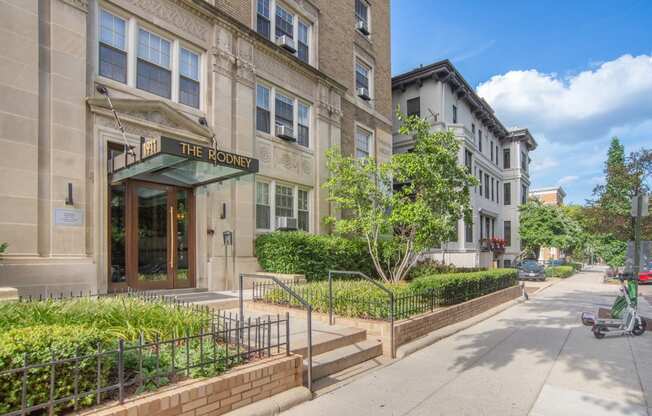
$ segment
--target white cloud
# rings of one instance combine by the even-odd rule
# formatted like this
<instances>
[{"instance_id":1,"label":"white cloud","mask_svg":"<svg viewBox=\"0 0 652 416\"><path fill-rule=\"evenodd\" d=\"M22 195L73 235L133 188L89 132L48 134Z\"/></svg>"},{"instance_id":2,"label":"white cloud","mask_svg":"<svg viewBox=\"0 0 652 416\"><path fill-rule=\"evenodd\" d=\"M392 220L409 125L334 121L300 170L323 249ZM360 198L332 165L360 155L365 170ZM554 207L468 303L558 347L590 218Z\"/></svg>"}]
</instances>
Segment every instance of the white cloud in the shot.
<instances>
[{"instance_id":1,"label":"white cloud","mask_svg":"<svg viewBox=\"0 0 652 416\"><path fill-rule=\"evenodd\" d=\"M561 178L557 181L557 183L559 186L569 184L574 182L578 180L579 178L579 176L573 175L568 175Z\"/></svg>"},{"instance_id":2,"label":"white cloud","mask_svg":"<svg viewBox=\"0 0 652 416\"><path fill-rule=\"evenodd\" d=\"M628 126L638 126L652 119L652 56L644 55L636 56L624 55L614 60L602 63L596 67L562 79L557 74L545 74L534 69L522 71L510 71L502 75L497 75L478 86L477 93L489 102L506 125L519 125L544 134L551 142L574 143L603 138Z\"/></svg>"}]
</instances>

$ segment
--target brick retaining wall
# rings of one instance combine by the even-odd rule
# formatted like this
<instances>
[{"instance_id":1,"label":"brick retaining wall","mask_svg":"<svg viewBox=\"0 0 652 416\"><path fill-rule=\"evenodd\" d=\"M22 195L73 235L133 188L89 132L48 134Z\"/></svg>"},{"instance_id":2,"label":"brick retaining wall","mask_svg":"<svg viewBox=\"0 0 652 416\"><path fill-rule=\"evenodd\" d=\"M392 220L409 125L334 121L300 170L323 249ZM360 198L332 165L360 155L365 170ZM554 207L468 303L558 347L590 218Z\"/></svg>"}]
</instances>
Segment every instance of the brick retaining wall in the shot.
<instances>
[{"instance_id":1,"label":"brick retaining wall","mask_svg":"<svg viewBox=\"0 0 652 416\"><path fill-rule=\"evenodd\" d=\"M303 361L299 355L292 355L272 358L249 364L217 377L194 381L166 387L154 393L128 400L122 405L117 404L105 406L82 413L86 416L182 416L219 415L302 385L303 369Z\"/></svg>"}]
</instances>

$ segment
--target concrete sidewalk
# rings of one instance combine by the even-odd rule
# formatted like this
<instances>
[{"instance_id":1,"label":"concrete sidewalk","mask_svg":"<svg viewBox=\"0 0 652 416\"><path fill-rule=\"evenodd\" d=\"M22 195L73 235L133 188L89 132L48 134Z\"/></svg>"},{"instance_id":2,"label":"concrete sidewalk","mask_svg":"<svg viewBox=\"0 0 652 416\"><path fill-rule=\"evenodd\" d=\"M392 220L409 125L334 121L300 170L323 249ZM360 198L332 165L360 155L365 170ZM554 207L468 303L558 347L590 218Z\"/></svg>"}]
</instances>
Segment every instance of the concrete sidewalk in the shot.
<instances>
[{"instance_id":1,"label":"concrete sidewalk","mask_svg":"<svg viewBox=\"0 0 652 416\"><path fill-rule=\"evenodd\" d=\"M616 295L617 287L602 284L602 271L582 273L539 292L529 300L395 363L360 377L349 384L289 411L286 415L524 415L650 415L652 411L652 332L639 337L622 337L597 340L579 321L580 312L611 303ZM641 308L649 312L651 306L643 299Z\"/></svg>"}]
</instances>

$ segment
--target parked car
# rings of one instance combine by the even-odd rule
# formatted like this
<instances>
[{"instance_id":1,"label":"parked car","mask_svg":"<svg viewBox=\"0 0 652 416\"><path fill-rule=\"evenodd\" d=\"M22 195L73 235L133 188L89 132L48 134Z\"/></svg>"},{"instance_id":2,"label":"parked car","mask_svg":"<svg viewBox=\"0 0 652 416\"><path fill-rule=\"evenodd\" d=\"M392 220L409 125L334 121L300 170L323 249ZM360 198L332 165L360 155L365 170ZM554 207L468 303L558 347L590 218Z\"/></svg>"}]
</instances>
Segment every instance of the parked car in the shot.
<instances>
[{"instance_id":1,"label":"parked car","mask_svg":"<svg viewBox=\"0 0 652 416\"><path fill-rule=\"evenodd\" d=\"M566 264L566 260L563 258L559 259L554 259L548 260L547 264L550 266L560 266Z\"/></svg>"},{"instance_id":2,"label":"parked car","mask_svg":"<svg viewBox=\"0 0 652 416\"><path fill-rule=\"evenodd\" d=\"M537 280L545 280L544 268L537 260L533 259L527 259L520 262L517 266L519 273L519 279L524 280L528 279Z\"/></svg>"},{"instance_id":3,"label":"parked car","mask_svg":"<svg viewBox=\"0 0 652 416\"><path fill-rule=\"evenodd\" d=\"M645 284L652 283L652 261L651 261L640 271L639 276L639 283L641 284Z\"/></svg>"}]
</instances>

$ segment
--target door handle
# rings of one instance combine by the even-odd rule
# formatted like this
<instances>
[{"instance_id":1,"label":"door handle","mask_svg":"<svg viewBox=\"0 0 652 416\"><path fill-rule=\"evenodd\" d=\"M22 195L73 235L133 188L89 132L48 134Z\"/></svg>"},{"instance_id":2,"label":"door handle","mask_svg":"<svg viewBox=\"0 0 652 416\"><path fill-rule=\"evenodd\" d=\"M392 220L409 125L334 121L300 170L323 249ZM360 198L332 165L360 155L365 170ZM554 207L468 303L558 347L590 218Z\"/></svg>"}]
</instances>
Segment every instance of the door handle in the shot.
<instances>
[{"instance_id":1,"label":"door handle","mask_svg":"<svg viewBox=\"0 0 652 416\"><path fill-rule=\"evenodd\" d=\"M171 271L172 270L174 270L174 242L175 238L174 231L175 226L174 221L174 209L171 205L169 212L170 210L170 260L169 262Z\"/></svg>"}]
</instances>

